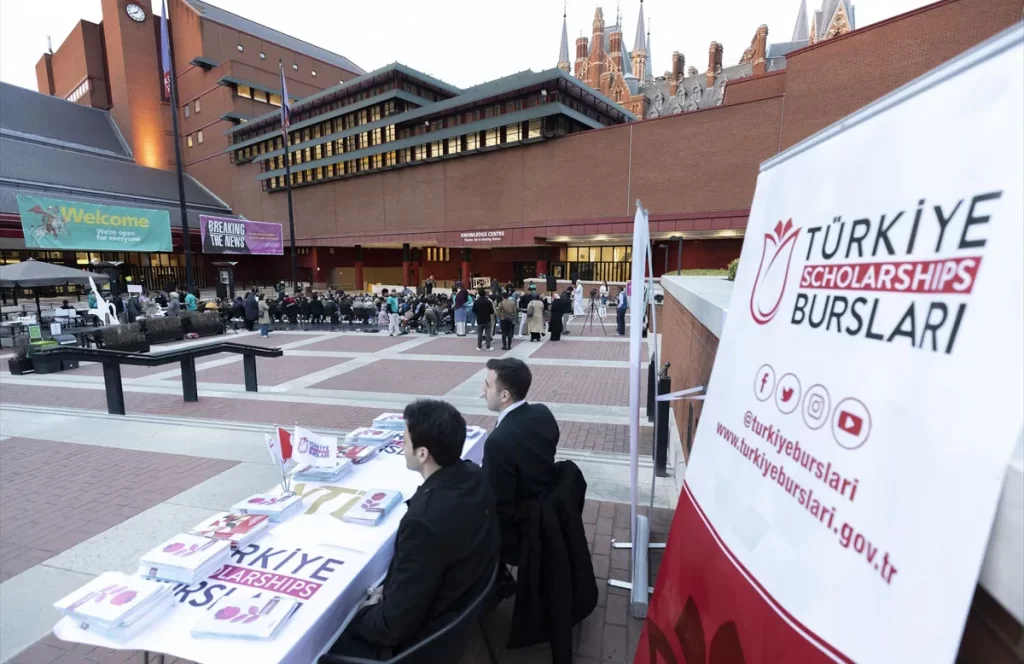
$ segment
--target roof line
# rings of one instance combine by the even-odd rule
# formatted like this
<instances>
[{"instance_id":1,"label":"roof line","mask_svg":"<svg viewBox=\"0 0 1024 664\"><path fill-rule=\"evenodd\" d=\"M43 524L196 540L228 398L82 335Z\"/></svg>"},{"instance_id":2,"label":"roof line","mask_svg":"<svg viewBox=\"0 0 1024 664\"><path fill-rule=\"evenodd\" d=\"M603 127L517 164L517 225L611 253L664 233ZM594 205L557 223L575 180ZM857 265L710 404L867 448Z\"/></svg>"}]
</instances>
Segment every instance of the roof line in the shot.
<instances>
[{"instance_id":1,"label":"roof line","mask_svg":"<svg viewBox=\"0 0 1024 664\"><path fill-rule=\"evenodd\" d=\"M116 192L112 192L53 183L38 182L4 177L0 177L0 184L9 184L17 187L50 190L72 193L80 193L92 196L97 196L114 199L124 199L136 201L153 202L165 204L169 207L178 207L179 201L175 199L169 199ZM186 200L186 206L197 210L201 209L222 211L226 209L230 211L230 207L225 204L225 209Z\"/></svg>"},{"instance_id":2,"label":"roof line","mask_svg":"<svg viewBox=\"0 0 1024 664\"><path fill-rule=\"evenodd\" d=\"M115 159L127 163L134 163L130 149L126 155L104 149L77 143L73 143L35 134L30 134L6 128L0 128L0 136L16 140L92 154L98 156Z\"/></svg>"},{"instance_id":3,"label":"roof line","mask_svg":"<svg viewBox=\"0 0 1024 664\"><path fill-rule=\"evenodd\" d=\"M218 6L203 0L204 4L207 4L216 9L246 22L253 23L313 48L322 50L333 54L346 60L359 70L351 73L360 74L366 71L348 57L314 44L305 40L286 33L242 16ZM224 27L244 33L256 39L263 40L261 38L244 30L225 24L201 13L186 0L183 3L186 7L198 15L201 19L208 20ZM301 54L326 65L344 69L344 68L315 56L305 53Z\"/></svg>"}]
</instances>

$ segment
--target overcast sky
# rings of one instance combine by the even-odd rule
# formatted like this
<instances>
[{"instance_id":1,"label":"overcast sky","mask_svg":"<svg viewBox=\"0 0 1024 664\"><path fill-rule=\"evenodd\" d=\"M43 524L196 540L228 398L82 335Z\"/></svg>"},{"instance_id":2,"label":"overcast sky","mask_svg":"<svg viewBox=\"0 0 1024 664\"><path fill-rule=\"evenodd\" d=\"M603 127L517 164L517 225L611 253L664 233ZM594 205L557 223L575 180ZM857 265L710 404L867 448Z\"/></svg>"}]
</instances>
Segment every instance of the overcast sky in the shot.
<instances>
[{"instance_id":1,"label":"overcast sky","mask_svg":"<svg viewBox=\"0 0 1024 664\"><path fill-rule=\"evenodd\" d=\"M216 0L212 4L343 55L368 71L398 61L462 88L527 69L538 71L556 66L564 4L559 0L437 0L433 2L406 0ZM735 64L761 24L769 26L769 43L790 40L801 0L731 0L723 5L702 0L644 0L644 12L651 21L651 38L655 76L671 68L671 53L677 49L686 56L686 65L705 71L709 44L713 39L724 45L724 65ZM45 50L49 34L56 50L80 18L98 22L101 18L100 0L50 0L31 2L0 0L0 80L36 90L34 65ZM857 28L929 4L921 0L856 0ZM589 37L596 3L592 0L570 0L567 5L570 58L574 58L574 40L582 32ZM621 0L625 42L631 47L635 37L640 0ZM602 6L607 25L615 21L616 3L606 0ZM822 0L807 0L810 15ZM153 15L159 15L160 1L155 1Z\"/></svg>"}]
</instances>

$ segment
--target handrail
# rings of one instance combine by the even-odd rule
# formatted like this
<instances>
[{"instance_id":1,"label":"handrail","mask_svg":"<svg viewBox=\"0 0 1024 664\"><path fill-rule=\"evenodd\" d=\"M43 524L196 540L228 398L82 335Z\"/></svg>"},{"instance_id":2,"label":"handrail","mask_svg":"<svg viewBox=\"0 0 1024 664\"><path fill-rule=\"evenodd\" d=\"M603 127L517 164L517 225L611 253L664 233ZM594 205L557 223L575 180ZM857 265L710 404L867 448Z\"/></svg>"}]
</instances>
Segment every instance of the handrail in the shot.
<instances>
[{"instance_id":1,"label":"handrail","mask_svg":"<svg viewBox=\"0 0 1024 664\"><path fill-rule=\"evenodd\" d=\"M185 402L198 402L198 391L195 358L222 353L242 354L246 392L258 392L256 357L274 358L283 356L284 352L281 348L266 348L231 342L221 342L190 347L154 354L104 349L73 347L52 347L33 351L33 357L60 360L72 360L101 363L103 367L108 414L125 415L125 407L121 373L121 364L153 367L179 362L181 367L183 398Z\"/></svg>"}]
</instances>

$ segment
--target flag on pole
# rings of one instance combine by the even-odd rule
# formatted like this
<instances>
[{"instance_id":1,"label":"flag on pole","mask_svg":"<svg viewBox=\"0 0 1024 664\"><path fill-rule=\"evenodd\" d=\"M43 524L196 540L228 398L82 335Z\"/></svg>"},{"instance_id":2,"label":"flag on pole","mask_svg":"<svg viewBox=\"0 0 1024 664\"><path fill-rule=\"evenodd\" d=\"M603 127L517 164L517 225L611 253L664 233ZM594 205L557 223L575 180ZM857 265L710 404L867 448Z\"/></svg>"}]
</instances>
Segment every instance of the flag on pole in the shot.
<instances>
[{"instance_id":1,"label":"flag on pole","mask_svg":"<svg viewBox=\"0 0 1024 664\"><path fill-rule=\"evenodd\" d=\"M293 450L291 442L291 435L285 428L277 427L277 447L282 460L286 461L292 458L293 454Z\"/></svg>"},{"instance_id":2,"label":"flag on pole","mask_svg":"<svg viewBox=\"0 0 1024 664\"><path fill-rule=\"evenodd\" d=\"M283 64L279 59L279 66L281 85L281 122L282 132L287 147L287 132L290 122L290 104L287 89L286 81L283 68Z\"/></svg>"},{"instance_id":3,"label":"flag on pole","mask_svg":"<svg viewBox=\"0 0 1024 664\"><path fill-rule=\"evenodd\" d=\"M163 74L164 90L165 99L171 99L171 65L170 52L169 33L168 12L166 0L163 0L162 6L161 29L161 66Z\"/></svg>"}]
</instances>

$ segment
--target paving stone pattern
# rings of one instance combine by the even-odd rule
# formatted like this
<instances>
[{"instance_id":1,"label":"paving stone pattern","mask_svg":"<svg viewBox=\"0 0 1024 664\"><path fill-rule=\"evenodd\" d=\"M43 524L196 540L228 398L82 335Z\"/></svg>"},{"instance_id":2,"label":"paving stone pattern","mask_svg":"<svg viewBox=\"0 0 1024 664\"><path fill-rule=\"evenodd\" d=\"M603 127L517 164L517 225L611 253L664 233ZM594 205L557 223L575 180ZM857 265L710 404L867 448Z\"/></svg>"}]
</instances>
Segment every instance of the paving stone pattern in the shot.
<instances>
[{"instance_id":1,"label":"paving stone pattern","mask_svg":"<svg viewBox=\"0 0 1024 664\"><path fill-rule=\"evenodd\" d=\"M356 390L363 392L403 393L430 396L442 396L456 387L484 368L485 360L482 356L480 363L432 361L378 360L356 372L333 377L312 386L321 389Z\"/></svg>"},{"instance_id":2,"label":"paving stone pattern","mask_svg":"<svg viewBox=\"0 0 1024 664\"><path fill-rule=\"evenodd\" d=\"M546 343L531 355L530 358L547 359L580 360L595 360L629 362L629 343L620 341L594 341L578 342L570 340ZM642 343L641 358L646 360L648 356L647 345Z\"/></svg>"},{"instance_id":3,"label":"paving stone pattern","mask_svg":"<svg viewBox=\"0 0 1024 664\"><path fill-rule=\"evenodd\" d=\"M537 365L531 366L533 380L529 395L531 399L556 403L585 404L607 406L628 406L629 400L628 384L629 368L618 369L574 366L567 361L566 366L555 366ZM646 404L646 376L642 376L641 385L641 404Z\"/></svg>"},{"instance_id":4,"label":"paving stone pattern","mask_svg":"<svg viewBox=\"0 0 1024 664\"><path fill-rule=\"evenodd\" d=\"M311 351L356 352L375 353L407 342L416 337L390 337L385 334L347 334L330 336L321 341L300 346L295 350ZM271 339L276 339L279 344L285 344L291 335L271 335Z\"/></svg>"},{"instance_id":5,"label":"paving stone pattern","mask_svg":"<svg viewBox=\"0 0 1024 664\"><path fill-rule=\"evenodd\" d=\"M312 373L340 365L349 360L341 358L294 356L284 356L277 358L257 358L257 385L271 386L278 385L303 377ZM218 383L240 385L245 384L243 361L241 356L236 356L235 361L229 363L208 368L197 366L197 380L202 388L202 383ZM164 379L180 383L180 377Z\"/></svg>"},{"instance_id":6,"label":"paving stone pattern","mask_svg":"<svg viewBox=\"0 0 1024 664\"><path fill-rule=\"evenodd\" d=\"M13 437L0 444L0 559L0 582L5 580L234 466L234 462L170 454L145 452Z\"/></svg>"},{"instance_id":7,"label":"paving stone pattern","mask_svg":"<svg viewBox=\"0 0 1024 664\"><path fill-rule=\"evenodd\" d=\"M576 628L574 643L575 664L627 664L632 661L643 627L643 622L632 618L628 610L628 591L607 586L607 578L629 580L629 551L625 549L612 549L611 540L627 541L629 537L629 506L624 504L586 500L583 518L598 584L598 607ZM91 646L66 643L51 635L44 638L9 661L13 664L143 664L143 653L128 651L115 651ZM504 648L514 603L510 600L502 604L483 621L493 643L499 651L499 664L547 664L551 662L549 645L545 644L518 650L508 650ZM490 664L485 647L479 633L474 631L459 664ZM666 541L672 510L655 509L652 518L652 540ZM651 580L652 586L660 565L661 552L651 552ZM187 664L186 660L167 658L166 664Z\"/></svg>"},{"instance_id":8,"label":"paving stone pattern","mask_svg":"<svg viewBox=\"0 0 1024 664\"><path fill-rule=\"evenodd\" d=\"M450 355L468 356L473 355L480 355L484 361L493 356L500 357L501 341L500 333L493 336L492 341L492 347L496 350L486 355L476 349L476 333L473 331L464 338L453 336L439 336L432 340L401 352L405 354ZM522 341L513 339L513 349Z\"/></svg>"}]
</instances>

